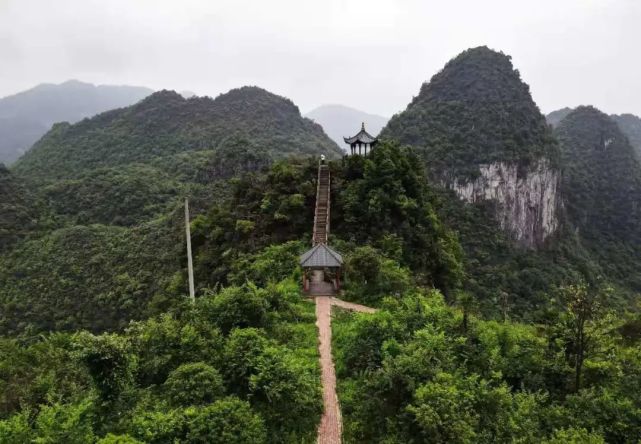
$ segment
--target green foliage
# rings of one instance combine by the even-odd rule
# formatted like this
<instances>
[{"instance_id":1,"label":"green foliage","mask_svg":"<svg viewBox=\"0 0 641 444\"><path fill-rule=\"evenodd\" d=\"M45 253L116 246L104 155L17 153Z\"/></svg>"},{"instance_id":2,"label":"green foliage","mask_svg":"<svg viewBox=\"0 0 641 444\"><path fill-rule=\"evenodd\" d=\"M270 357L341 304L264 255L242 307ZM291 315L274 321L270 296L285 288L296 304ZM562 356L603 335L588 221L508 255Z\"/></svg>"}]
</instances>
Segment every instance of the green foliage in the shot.
<instances>
[{"instance_id":1,"label":"green foliage","mask_svg":"<svg viewBox=\"0 0 641 444\"><path fill-rule=\"evenodd\" d=\"M179 265L179 253L174 250L181 245L175 240L174 221L164 220L131 229L98 225L73 227L57 230L41 238L24 242L10 254L0 257L0 302L4 315L0 319L0 333L10 333L71 330L83 328L96 332L124 328L130 319L142 318L148 311L152 296L162 291Z\"/></svg>"},{"instance_id":2,"label":"green foliage","mask_svg":"<svg viewBox=\"0 0 641 444\"><path fill-rule=\"evenodd\" d=\"M183 364L170 373L164 384L167 393L172 403L177 406L202 405L208 404L221 397L224 393L223 379L218 371L210 365L202 363L195 363Z\"/></svg>"},{"instance_id":3,"label":"green foliage","mask_svg":"<svg viewBox=\"0 0 641 444\"><path fill-rule=\"evenodd\" d=\"M606 443L598 433L591 433L584 429L569 428L567 429L561 429L556 431L550 439L543 441L544 444L601 444Z\"/></svg>"},{"instance_id":4,"label":"green foliage","mask_svg":"<svg viewBox=\"0 0 641 444\"><path fill-rule=\"evenodd\" d=\"M228 287L216 294L208 295L198 300L204 315L225 334L229 333L232 329L237 328L257 327L256 328L266 327L268 322L267 313L268 304L265 290L256 287L252 285L245 285L242 287Z\"/></svg>"},{"instance_id":5,"label":"green foliage","mask_svg":"<svg viewBox=\"0 0 641 444\"><path fill-rule=\"evenodd\" d=\"M592 337L594 347L586 355L586 367L596 371L597 378L586 378L587 387L574 394L574 344L563 337L565 321L562 317L548 326L532 326L509 322L483 321L471 315L467 332L460 328L461 311L446 306L440 296L433 294L428 296L412 295L401 300L389 299L382 303L385 308L373 315L340 315L334 323L334 346L346 442L453 442L472 443L517 442L529 443L548 442L635 442L641 434L640 410L635 406L638 401L638 358L630 358L639 352L639 344L624 346L614 324Z\"/></svg>"},{"instance_id":6,"label":"green foliage","mask_svg":"<svg viewBox=\"0 0 641 444\"><path fill-rule=\"evenodd\" d=\"M0 442L14 442L13 435L21 442L93 442L99 437L108 442L141 442L158 443L175 442L237 442L226 438L233 434L241 442L310 442L314 440L322 407L316 333L312 305L301 300L296 283L285 281L264 289L249 285L221 290L223 294L255 295L262 303L267 329L233 328L226 337L221 334L206 298L193 305L186 303L175 308L172 312L134 323L122 333L95 335L85 332L39 336L21 340L0 339ZM248 312L239 311L244 316L251 316L251 305Z\"/></svg>"},{"instance_id":7,"label":"green foliage","mask_svg":"<svg viewBox=\"0 0 641 444\"><path fill-rule=\"evenodd\" d=\"M44 188L43 194L53 213L62 217L70 224L86 225L97 224L124 226L132 226L151 219L160 214L167 214L182 188L169 175L149 166L133 164L116 168L108 168L93 170L76 179L61 180Z\"/></svg>"},{"instance_id":8,"label":"green foliage","mask_svg":"<svg viewBox=\"0 0 641 444\"><path fill-rule=\"evenodd\" d=\"M77 353L79 360L86 365L101 398L105 401L111 401L115 399L133 383L133 376L135 369L135 361L133 361L129 351L130 345L125 339L113 334L106 334L99 336L95 336L88 334L80 334L77 339L79 349Z\"/></svg>"},{"instance_id":9,"label":"green foliage","mask_svg":"<svg viewBox=\"0 0 641 444\"><path fill-rule=\"evenodd\" d=\"M49 406L44 406L40 411L35 423L36 435L34 442L38 444L55 444L63 442L71 444L84 444L94 441L94 434L92 428L92 410L93 406L89 401L74 405L64 405L56 404Z\"/></svg>"},{"instance_id":10,"label":"green foliage","mask_svg":"<svg viewBox=\"0 0 641 444\"><path fill-rule=\"evenodd\" d=\"M188 432L186 438L188 443L209 443L258 444L267 442L265 425L261 418L252 411L248 403L234 398L217 401L211 405L200 409L193 409L186 412Z\"/></svg>"},{"instance_id":11,"label":"green foliage","mask_svg":"<svg viewBox=\"0 0 641 444\"><path fill-rule=\"evenodd\" d=\"M339 236L360 244L370 244L397 251L401 254L401 263L415 271L426 284L431 284L447 292L459 284L462 272L460 262L461 250L455 236L440 221L434 209L434 199L427 185L418 159L411 150L392 144L379 144L364 161L359 156L347 158L344 170L345 178L339 195L333 200L342 219L332 227Z\"/></svg>"},{"instance_id":12,"label":"green foliage","mask_svg":"<svg viewBox=\"0 0 641 444\"><path fill-rule=\"evenodd\" d=\"M0 444L22 444L28 442L32 439L33 433L29 421L29 411L24 411L19 413L18 413L5 420L0 420Z\"/></svg>"},{"instance_id":13,"label":"green foliage","mask_svg":"<svg viewBox=\"0 0 641 444\"><path fill-rule=\"evenodd\" d=\"M35 207L36 203L33 197L22 183L20 179L17 178L0 162L0 252L5 251L18 240L33 231L37 227L38 212Z\"/></svg>"},{"instance_id":14,"label":"green foliage","mask_svg":"<svg viewBox=\"0 0 641 444\"><path fill-rule=\"evenodd\" d=\"M397 262L382 256L372 247L366 246L357 248L347 256L345 264L345 273L349 278L347 292L350 298L368 304L376 304L383 296L394 296L399 297L410 289L410 272L405 268L399 266Z\"/></svg>"},{"instance_id":15,"label":"green foliage","mask_svg":"<svg viewBox=\"0 0 641 444\"><path fill-rule=\"evenodd\" d=\"M135 439L128 435L116 435L109 433L103 438L97 441L97 444L141 444L141 442Z\"/></svg>"},{"instance_id":16,"label":"green foliage","mask_svg":"<svg viewBox=\"0 0 641 444\"><path fill-rule=\"evenodd\" d=\"M198 321L201 316L197 317L195 322L184 322L168 314L164 314L156 318L151 318L146 321L135 323L127 330L127 334L132 338L132 348L138 356L137 380L144 386L164 383L169 375L183 363L202 362L215 365L219 363L223 345L220 333L215 327Z\"/></svg>"}]
</instances>

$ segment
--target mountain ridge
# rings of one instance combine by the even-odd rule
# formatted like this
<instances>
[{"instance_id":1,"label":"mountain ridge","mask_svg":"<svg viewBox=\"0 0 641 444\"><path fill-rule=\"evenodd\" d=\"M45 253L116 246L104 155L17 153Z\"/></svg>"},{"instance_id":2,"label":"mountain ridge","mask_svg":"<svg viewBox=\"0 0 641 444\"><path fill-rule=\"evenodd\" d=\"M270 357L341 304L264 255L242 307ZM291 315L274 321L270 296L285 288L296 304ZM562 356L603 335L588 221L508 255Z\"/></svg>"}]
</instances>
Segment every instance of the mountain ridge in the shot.
<instances>
[{"instance_id":1,"label":"mountain ridge","mask_svg":"<svg viewBox=\"0 0 641 444\"><path fill-rule=\"evenodd\" d=\"M101 112L133 104L153 92L149 88L123 85L95 85L75 80L70 80L60 84L46 83L38 85L28 90L0 98L0 162L12 163L26 151L57 122L68 121L73 123Z\"/></svg>"}]
</instances>

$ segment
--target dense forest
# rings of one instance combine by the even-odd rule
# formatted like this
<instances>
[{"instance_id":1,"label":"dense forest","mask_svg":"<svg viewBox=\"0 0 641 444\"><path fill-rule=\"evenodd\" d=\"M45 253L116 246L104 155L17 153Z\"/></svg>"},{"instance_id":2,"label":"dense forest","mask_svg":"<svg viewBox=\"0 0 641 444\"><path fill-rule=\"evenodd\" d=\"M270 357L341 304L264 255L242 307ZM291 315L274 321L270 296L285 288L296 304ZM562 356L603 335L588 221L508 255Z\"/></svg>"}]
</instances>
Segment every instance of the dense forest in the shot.
<instances>
[{"instance_id":1,"label":"dense forest","mask_svg":"<svg viewBox=\"0 0 641 444\"><path fill-rule=\"evenodd\" d=\"M315 443L323 406L314 301L301 296L299 256L310 247L316 195L319 155L325 153L331 174L331 230L329 242L344 257L342 299L377 309L376 313L358 314L333 308L333 348L345 443L638 443L641 439L641 330L639 265L641 170L629 138L612 118L589 106L571 110L551 130L507 56L483 47L461 53L421 89L419 96L383 130L382 140L368 156L345 156L317 125L301 116L294 103L256 87L244 87L215 98L184 98L168 90L156 93L136 104L72 124L58 124L10 169L0 166L0 443ZM523 248L502 229L493 200L469 203L443 182L438 168L472 181L486 162L516 163L525 169L540 157L560 171L558 227L542 246ZM196 302L188 301L183 198L190 197Z\"/></svg>"}]
</instances>

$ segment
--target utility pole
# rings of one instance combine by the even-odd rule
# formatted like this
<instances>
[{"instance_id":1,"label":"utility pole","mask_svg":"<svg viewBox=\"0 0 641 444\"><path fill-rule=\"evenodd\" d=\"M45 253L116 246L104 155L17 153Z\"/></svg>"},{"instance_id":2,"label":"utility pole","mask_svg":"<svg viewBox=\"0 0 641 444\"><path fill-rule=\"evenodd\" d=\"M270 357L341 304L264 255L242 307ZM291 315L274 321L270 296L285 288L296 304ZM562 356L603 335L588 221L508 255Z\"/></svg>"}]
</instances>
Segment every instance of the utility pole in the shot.
<instances>
[{"instance_id":1,"label":"utility pole","mask_svg":"<svg viewBox=\"0 0 641 444\"><path fill-rule=\"evenodd\" d=\"M190 224L189 211L188 200L189 199L185 198L185 219L186 241L187 245L188 265L189 289L190 297L192 304L195 303L195 291L194 284L193 265L192 254L191 241Z\"/></svg>"}]
</instances>

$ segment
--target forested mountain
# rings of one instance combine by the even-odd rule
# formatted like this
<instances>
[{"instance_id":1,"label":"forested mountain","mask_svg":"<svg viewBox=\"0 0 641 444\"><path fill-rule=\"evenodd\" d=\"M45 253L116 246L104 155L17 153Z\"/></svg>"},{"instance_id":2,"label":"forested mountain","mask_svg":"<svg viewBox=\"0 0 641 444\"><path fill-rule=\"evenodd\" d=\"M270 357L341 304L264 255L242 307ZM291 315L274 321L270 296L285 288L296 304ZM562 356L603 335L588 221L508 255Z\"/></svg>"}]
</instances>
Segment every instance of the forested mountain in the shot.
<instances>
[{"instance_id":1,"label":"forested mountain","mask_svg":"<svg viewBox=\"0 0 641 444\"><path fill-rule=\"evenodd\" d=\"M363 123L365 123L367 131L375 137L387 123L389 119L385 117L368 113L349 107L341 105L322 105L304 115L320 124L331 139L334 140L339 147L346 148L343 137L351 137L358 131Z\"/></svg>"},{"instance_id":2,"label":"forested mountain","mask_svg":"<svg viewBox=\"0 0 641 444\"><path fill-rule=\"evenodd\" d=\"M323 154L337 159L342 153L317 124L301 117L297 107L288 100L256 87L244 87L215 98L185 98L174 92L161 91L130 107L111 111L75 124L58 124L14 167L10 177L19 178L42 204L49 229L26 239L0 259L0 305L7 316L0 321L0 331L16 332L83 328L98 331L124 327L131 319L141 318L164 306L166 295L181 275L183 255L182 198L190 197L193 217L229 195L228 178L265 169L274 158ZM20 225L15 219L21 212L11 211L6 214L12 228L2 236L13 241L31 219ZM11 200L6 205L18 208L18 203Z\"/></svg>"},{"instance_id":3,"label":"forested mountain","mask_svg":"<svg viewBox=\"0 0 641 444\"><path fill-rule=\"evenodd\" d=\"M71 80L58 85L50 84L42 84L23 92L0 99L0 162L11 163L27 150L57 122L75 122L105 111L133 104L152 93L148 88L128 86L97 85Z\"/></svg>"},{"instance_id":4,"label":"forested mountain","mask_svg":"<svg viewBox=\"0 0 641 444\"><path fill-rule=\"evenodd\" d=\"M529 88L520 78L519 72L513 68L510 57L483 46L465 51L453 59L427 83L423 84L419 93L404 111L394 116L381 133L381 138L392 138L416 147L423 155L428 169L435 180L454 190L462 198L471 203L491 200L496 206L494 214L497 221L513 241L528 248L540 248L558 227L558 147L544 118L530 96Z\"/></svg>"},{"instance_id":5,"label":"forested mountain","mask_svg":"<svg viewBox=\"0 0 641 444\"><path fill-rule=\"evenodd\" d=\"M256 87L244 87L233 90L214 99L206 97L185 98L173 91L157 92L131 107L110 111L72 125L59 123L37 143L15 166L15 171L34 181L49 182L60 179L76 178L88 170L122 165L136 162L149 164L154 162L172 165L177 162L173 156L184 160L184 153L198 151L189 160L193 165L206 158L205 152L211 153L241 139L252 141L270 156L281 156L293 154L325 154L338 157L342 152L324 133L320 126L301 116L296 106L290 101Z\"/></svg>"},{"instance_id":6,"label":"forested mountain","mask_svg":"<svg viewBox=\"0 0 641 444\"><path fill-rule=\"evenodd\" d=\"M555 127L569 114L573 111L573 108L565 107L558 110L553 111L546 115L546 120L551 126Z\"/></svg>"},{"instance_id":7,"label":"forested mountain","mask_svg":"<svg viewBox=\"0 0 641 444\"><path fill-rule=\"evenodd\" d=\"M568 218L593 255L605 270L609 278L625 281L636 291L641 291L641 277L638 272L641 266L641 166L627 138L616 123L607 115L591 107L578 107L559 123L555 132L561 144L564 169L563 190Z\"/></svg>"},{"instance_id":8,"label":"forested mountain","mask_svg":"<svg viewBox=\"0 0 641 444\"><path fill-rule=\"evenodd\" d=\"M627 136L629 141L636 153L638 159L641 160L641 118L632 114L626 113L628 114L612 114L609 117L616 122L622 132ZM546 117L548 123L554 127L558 126L563 119L571 113L574 109L566 107L549 113Z\"/></svg>"},{"instance_id":9,"label":"forested mountain","mask_svg":"<svg viewBox=\"0 0 641 444\"><path fill-rule=\"evenodd\" d=\"M618 115L609 115L616 122L623 133L627 136L630 143L635 150L638 159L641 161L641 118L632 114L622 114Z\"/></svg>"}]
</instances>

